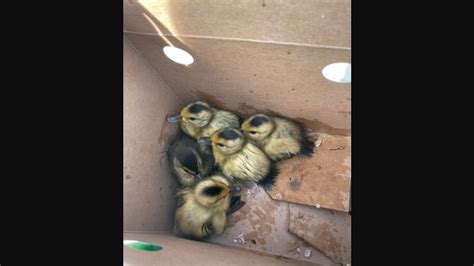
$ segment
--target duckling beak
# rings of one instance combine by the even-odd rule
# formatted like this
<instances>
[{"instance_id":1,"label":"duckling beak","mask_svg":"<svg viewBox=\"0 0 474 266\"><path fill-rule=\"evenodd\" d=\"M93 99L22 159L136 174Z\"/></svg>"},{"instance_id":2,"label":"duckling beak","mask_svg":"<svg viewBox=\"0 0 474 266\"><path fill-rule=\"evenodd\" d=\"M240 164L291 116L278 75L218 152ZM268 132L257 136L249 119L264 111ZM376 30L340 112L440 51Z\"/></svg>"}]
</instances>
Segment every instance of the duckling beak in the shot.
<instances>
[{"instance_id":1,"label":"duckling beak","mask_svg":"<svg viewBox=\"0 0 474 266\"><path fill-rule=\"evenodd\" d=\"M241 189L240 185L232 185L230 188L230 192L234 193L235 192L240 192L241 190Z\"/></svg>"},{"instance_id":2,"label":"duckling beak","mask_svg":"<svg viewBox=\"0 0 474 266\"><path fill-rule=\"evenodd\" d=\"M202 145L211 145L211 141L210 138L206 137L201 137L200 139L199 137L198 143Z\"/></svg>"},{"instance_id":3,"label":"duckling beak","mask_svg":"<svg viewBox=\"0 0 474 266\"><path fill-rule=\"evenodd\" d=\"M180 121L181 119L181 115L179 114L175 115L173 115L168 117L167 120L169 122L175 123Z\"/></svg>"}]
</instances>

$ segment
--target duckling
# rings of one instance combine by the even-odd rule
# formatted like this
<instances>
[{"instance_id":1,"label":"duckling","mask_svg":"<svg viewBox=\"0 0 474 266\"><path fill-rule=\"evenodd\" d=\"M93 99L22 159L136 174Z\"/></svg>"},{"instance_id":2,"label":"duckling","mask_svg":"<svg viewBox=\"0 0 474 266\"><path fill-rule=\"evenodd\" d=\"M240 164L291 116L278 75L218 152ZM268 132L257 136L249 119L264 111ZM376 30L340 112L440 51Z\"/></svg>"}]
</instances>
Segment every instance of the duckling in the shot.
<instances>
[{"instance_id":1,"label":"duckling","mask_svg":"<svg viewBox=\"0 0 474 266\"><path fill-rule=\"evenodd\" d=\"M239 117L231 112L215 109L205 102L197 101L186 106L181 110L180 114L168 117L168 122L179 122L182 130L188 135L196 139L203 137L209 137L216 131L222 128L230 127L233 128L239 128L241 121Z\"/></svg>"},{"instance_id":2,"label":"duckling","mask_svg":"<svg viewBox=\"0 0 474 266\"><path fill-rule=\"evenodd\" d=\"M246 136L257 144L271 159L276 161L289 158L295 155L301 154L310 158L314 153L315 144L305 134L305 130L302 124L283 117L272 116L264 114L257 114L247 119L241 126Z\"/></svg>"},{"instance_id":3,"label":"duckling","mask_svg":"<svg viewBox=\"0 0 474 266\"><path fill-rule=\"evenodd\" d=\"M238 129L230 128L226 128L217 131L209 138L202 138L199 140L200 144L211 144L215 161L218 165L223 173L233 181L237 179L241 181L255 181L267 188L273 184L278 172L274 164L261 149L247 139Z\"/></svg>"},{"instance_id":4,"label":"duckling","mask_svg":"<svg viewBox=\"0 0 474 266\"><path fill-rule=\"evenodd\" d=\"M179 128L175 138L170 143L166 151L169 167L172 174L183 187L191 187L198 181L211 174L215 163L213 156L211 151L205 149L201 150L199 144L192 138L183 133Z\"/></svg>"},{"instance_id":5,"label":"duckling","mask_svg":"<svg viewBox=\"0 0 474 266\"><path fill-rule=\"evenodd\" d=\"M180 197L175 217L175 233L191 239L206 239L212 234L222 234L225 227L227 213L231 204L231 193L241 190L239 186L230 184L232 183L220 174L215 174L197 183L194 188L187 188L180 191L176 194Z\"/></svg>"}]
</instances>

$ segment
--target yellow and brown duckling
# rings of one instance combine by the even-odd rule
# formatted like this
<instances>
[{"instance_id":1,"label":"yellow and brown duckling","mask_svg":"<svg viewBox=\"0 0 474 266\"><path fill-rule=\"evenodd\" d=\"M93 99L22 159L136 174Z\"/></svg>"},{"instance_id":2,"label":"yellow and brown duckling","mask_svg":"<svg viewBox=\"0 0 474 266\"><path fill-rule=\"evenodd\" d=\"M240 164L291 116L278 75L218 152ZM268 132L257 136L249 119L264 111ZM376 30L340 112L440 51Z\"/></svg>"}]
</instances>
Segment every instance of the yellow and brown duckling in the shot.
<instances>
[{"instance_id":1,"label":"yellow and brown duckling","mask_svg":"<svg viewBox=\"0 0 474 266\"><path fill-rule=\"evenodd\" d=\"M198 180L200 180L208 176L212 173L215 164L212 152L208 149L201 149L199 144L192 138L188 136L178 129L178 132L176 136L170 143L166 151L169 167L172 174L175 177L182 187L190 187L196 184Z\"/></svg>"},{"instance_id":2,"label":"yellow and brown duckling","mask_svg":"<svg viewBox=\"0 0 474 266\"><path fill-rule=\"evenodd\" d=\"M226 217L231 206L231 202L232 192L240 192L240 186L236 185L232 185L230 181L220 174L215 174L197 183L194 188L187 188L178 192L178 206L175 217L175 232L179 235L193 239L203 239L207 238L212 234L222 234L226 224Z\"/></svg>"},{"instance_id":3,"label":"yellow and brown duckling","mask_svg":"<svg viewBox=\"0 0 474 266\"><path fill-rule=\"evenodd\" d=\"M238 116L230 112L214 108L202 101L197 101L186 106L182 109L179 115L170 116L167 121L174 122L179 122L182 130L188 135L198 140L200 137L209 137L217 130L228 127L235 128L240 128L240 120Z\"/></svg>"},{"instance_id":4,"label":"yellow and brown duckling","mask_svg":"<svg viewBox=\"0 0 474 266\"><path fill-rule=\"evenodd\" d=\"M273 184L275 179L278 174L278 171L275 165L259 147L247 140L240 130L233 128L225 128L216 132L209 138L203 138L198 141L202 144L211 144L215 161L225 176L234 181L255 181L268 189Z\"/></svg>"},{"instance_id":5,"label":"yellow and brown duckling","mask_svg":"<svg viewBox=\"0 0 474 266\"><path fill-rule=\"evenodd\" d=\"M306 134L304 127L300 123L286 118L262 114L257 114L252 116L242 123L241 127L245 135L252 140L273 160L278 161L276 160L286 159L298 154L310 157L314 154L314 149L315 145Z\"/></svg>"}]
</instances>

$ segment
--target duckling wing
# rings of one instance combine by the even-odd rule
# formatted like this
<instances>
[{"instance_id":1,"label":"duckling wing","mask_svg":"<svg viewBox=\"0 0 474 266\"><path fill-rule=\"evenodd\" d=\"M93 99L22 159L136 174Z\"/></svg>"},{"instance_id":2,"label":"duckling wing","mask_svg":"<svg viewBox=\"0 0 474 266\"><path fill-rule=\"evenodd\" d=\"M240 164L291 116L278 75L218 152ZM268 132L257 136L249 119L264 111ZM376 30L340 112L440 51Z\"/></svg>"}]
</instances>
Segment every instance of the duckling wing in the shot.
<instances>
[{"instance_id":1,"label":"duckling wing","mask_svg":"<svg viewBox=\"0 0 474 266\"><path fill-rule=\"evenodd\" d=\"M279 171L274 161L272 161L270 165L270 167L268 173L263 179L258 182L265 190L270 190L274 185L276 181L277 176L279 175Z\"/></svg>"},{"instance_id":2,"label":"duckling wing","mask_svg":"<svg viewBox=\"0 0 474 266\"><path fill-rule=\"evenodd\" d=\"M314 154L315 143L311 136L306 133L307 129L304 124L298 121L293 120L286 118L279 118L275 121L278 121L278 130L283 137L287 137L291 138L297 142L297 147L299 148L296 154L301 154L305 156L310 157Z\"/></svg>"},{"instance_id":3,"label":"duckling wing","mask_svg":"<svg viewBox=\"0 0 474 266\"><path fill-rule=\"evenodd\" d=\"M213 233L218 234L222 234L224 230L226 222L226 216L225 212L220 212L213 215L211 223Z\"/></svg>"},{"instance_id":4,"label":"duckling wing","mask_svg":"<svg viewBox=\"0 0 474 266\"><path fill-rule=\"evenodd\" d=\"M253 144L247 143L241 152L234 154L231 159L228 160L224 168L224 170L228 172L228 175L236 177L240 179L247 180L253 180L257 181L263 179L268 173L270 165L270 161L263 151Z\"/></svg>"}]
</instances>

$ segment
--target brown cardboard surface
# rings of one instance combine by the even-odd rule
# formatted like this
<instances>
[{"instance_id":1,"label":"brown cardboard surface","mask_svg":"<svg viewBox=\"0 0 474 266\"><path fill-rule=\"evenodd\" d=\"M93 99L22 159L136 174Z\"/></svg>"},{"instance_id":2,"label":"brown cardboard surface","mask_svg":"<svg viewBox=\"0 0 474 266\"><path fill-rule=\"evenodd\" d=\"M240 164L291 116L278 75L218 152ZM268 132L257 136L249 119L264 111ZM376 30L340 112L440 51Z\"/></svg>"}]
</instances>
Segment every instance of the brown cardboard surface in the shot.
<instances>
[{"instance_id":1,"label":"brown cardboard surface","mask_svg":"<svg viewBox=\"0 0 474 266\"><path fill-rule=\"evenodd\" d=\"M348 214L336 211L331 211L323 209L318 209L314 207L295 204L290 204L289 209L289 231L295 234L323 252L337 263L351 263L351 218Z\"/></svg>"},{"instance_id":2,"label":"brown cardboard surface","mask_svg":"<svg viewBox=\"0 0 474 266\"><path fill-rule=\"evenodd\" d=\"M175 182L171 178L164 159L164 148L168 139L176 130L176 126L166 122L166 116L179 110L183 104L197 100L204 100L217 107L234 110L243 115L269 110L293 118L297 118L315 131L323 141L311 160L295 159L282 162L280 178L270 194L279 200L274 200L262 190L258 190L254 198L248 199L244 207L229 217L229 222L223 235L214 237L209 241L239 248L229 248L214 244L186 240L163 234L124 234L124 238L157 242L166 250L152 253L124 248L124 264L197 265L227 264L248 265L303 265L303 260L324 265L336 265L323 251L338 261L347 261L349 242L346 229L350 231L350 218L337 218L327 215L333 211L292 204L288 201L347 211L350 197L351 84L338 84L325 79L321 73L324 66L338 62L351 62L350 38L350 0L325 1L313 0L289 1L267 0L220 1L162 0L124 0L124 34L128 41L124 41L124 231L170 231L173 225L175 203L174 192ZM170 61L161 50L167 44L187 50L194 56L195 63L186 67ZM297 258L299 262L254 254L251 249L284 257ZM304 213L305 220L295 214L293 205ZM245 240L245 244L233 242L240 234ZM312 250L309 258L302 256L305 249ZM311 226L308 232L300 232L304 226ZM345 214L334 211L339 216Z\"/></svg>"},{"instance_id":3,"label":"brown cardboard surface","mask_svg":"<svg viewBox=\"0 0 474 266\"><path fill-rule=\"evenodd\" d=\"M167 44L161 37L132 34L125 34L184 103L201 99L224 108L249 114L259 110L271 110L292 118L304 118L318 127L316 131L333 135L350 135L351 121L351 85L331 82L320 73L326 65L337 62L351 62L351 52L346 50L242 42L184 38L180 40L170 37L166 39L175 45L188 51L194 56L195 62L188 66L179 65L168 59L161 50Z\"/></svg>"},{"instance_id":4,"label":"brown cardboard surface","mask_svg":"<svg viewBox=\"0 0 474 266\"><path fill-rule=\"evenodd\" d=\"M211 242L243 248L257 250L268 253L307 261L317 263L323 265L335 265L332 261L321 252L288 231L289 217L289 204L286 202L272 200L262 188L258 187L253 197L247 197L244 190L243 199L246 203L241 209L236 212L229 215L224 233L220 236L215 236L210 239ZM307 249L311 251L311 257L304 257L304 251ZM244 239L245 243L234 242L241 237Z\"/></svg>"},{"instance_id":5,"label":"brown cardboard surface","mask_svg":"<svg viewBox=\"0 0 474 266\"><path fill-rule=\"evenodd\" d=\"M132 249L124 246L123 250L124 258L124 265L270 265L318 265L300 261L280 257L270 256L223 246L178 238L168 234L124 233L124 240L139 240L161 246L163 250L154 252L138 250Z\"/></svg>"},{"instance_id":6,"label":"brown cardboard surface","mask_svg":"<svg viewBox=\"0 0 474 266\"><path fill-rule=\"evenodd\" d=\"M280 171L274 187L267 192L273 199L315 206L348 212L349 208L351 173L351 137L337 136L322 134L318 134L317 138L321 141L320 147L315 148L315 155L311 158L299 156L286 160L282 161L277 164Z\"/></svg>"},{"instance_id":7,"label":"brown cardboard surface","mask_svg":"<svg viewBox=\"0 0 474 266\"><path fill-rule=\"evenodd\" d=\"M124 190L124 229L131 231L148 231L169 230L173 227L174 207L174 182L171 178L166 164L164 160L164 150L168 137L175 133L176 126L166 122L166 115L179 110L180 105L176 98L157 77L150 68L136 52L129 42L124 39L124 156L124 174L123 178Z\"/></svg>"},{"instance_id":8,"label":"brown cardboard surface","mask_svg":"<svg viewBox=\"0 0 474 266\"><path fill-rule=\"evenodd\" d=\"M214 1L210 0L197 1L191 0L164 0L160 1L148 0L123 0L124 12L124 30L146 33L156 33L155 29L148 22L147 16L155 16L167 29L162 32L167 34L206 36L226 38L239 38L270 41L316 44L349 47L351 46L351 0L343 0L324 1L316 0L292 0L288 1L270 0L243 0L239 1L227 0Z\"/></svg>"}]
</instances>

